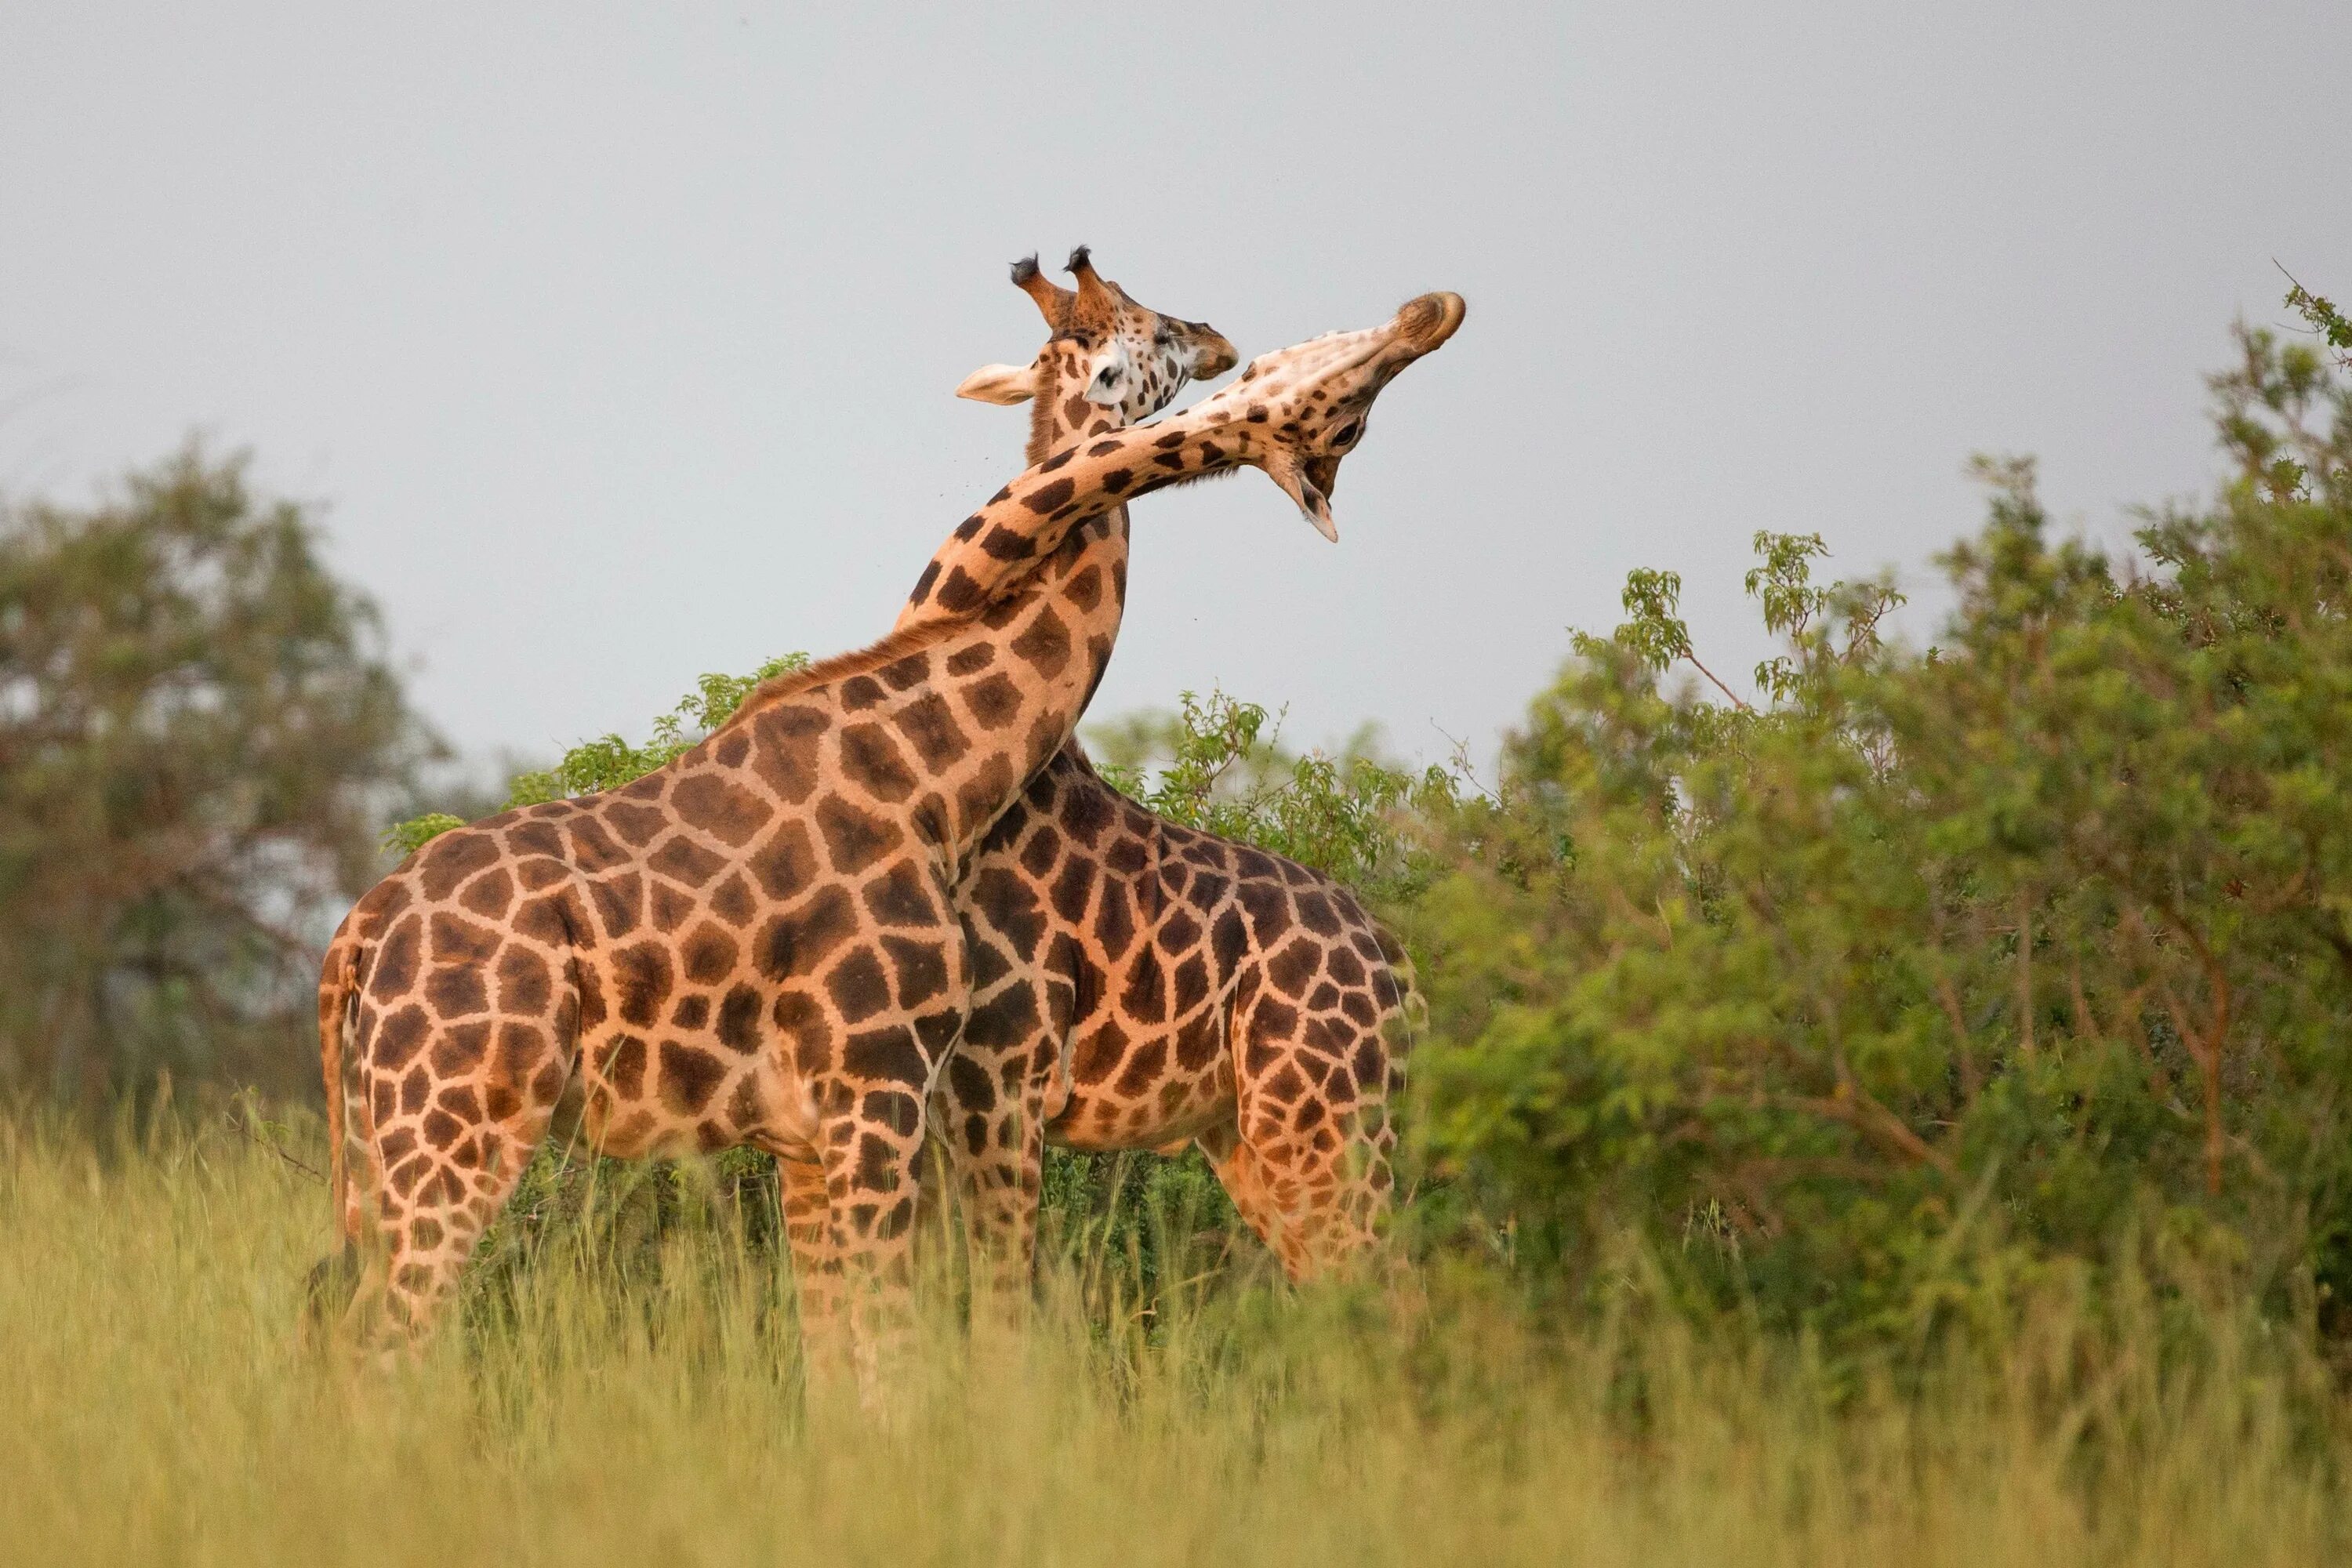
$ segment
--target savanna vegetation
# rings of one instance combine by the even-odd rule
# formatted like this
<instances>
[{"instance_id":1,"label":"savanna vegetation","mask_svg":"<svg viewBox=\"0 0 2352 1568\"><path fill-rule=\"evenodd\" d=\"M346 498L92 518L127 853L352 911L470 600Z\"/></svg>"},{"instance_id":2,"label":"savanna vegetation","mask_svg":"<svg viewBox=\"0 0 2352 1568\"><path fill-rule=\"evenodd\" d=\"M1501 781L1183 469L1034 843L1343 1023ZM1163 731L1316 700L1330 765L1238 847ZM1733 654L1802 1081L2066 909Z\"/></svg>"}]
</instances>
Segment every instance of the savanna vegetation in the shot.
<instances>
[{"instance_id":1,"label":"savanna vegetation","mask_svg":"<svg viewBox=\"0 0 2352 1568\"><path fill-rule=\"evenodd\" d=\"M323 574L300 512L250 500L236 469L188 456L92 511L20 509L0 534L0 1067L17 1099L0 1131L0 1556L40 1561L744 1558L961 1561L2323 1562L2352 1542L2352 335L2339 311L2297 288L2303 331L2246 330L2211 389L2225 476L2208 500L2147 510L2127 552L2062 536L2021 460L1983 460L1988 520L1945 556L1953 605L1923 645L1890 635L1891 581L1829 577L1823 540L1761 534L1747 586L1780 652L1729 679L1664 567L1628 581L1622 626L1583 637L1490 766L1400 771L1364 745L1296 754L1265 709L1217 693L1091 732L1105 770L1155 810L1293 855L1359 887L1413 948L1432 1015L1412 1058L1404 1202L1376 1279L1286 1288L1196 1161L1055 1156L1034 1327L1016 1339L963 1328L951 1247L929 1247L926 1352L881 1422L803 1389L772 1188L756 1157L646 1168L549 1150L484 1247L456 1330L407 1372L353 1379L301 1335L304 1275L326 1242L320 1132L284 1064L311 1064L298 956L374 868L467 815L419 784L434 746L373 647L368 608ZM640 742L607 735L510 783L516 802L610 787L677 755L783 660L745 678L708 677Z\"/></svg>"},{"instance_id":2,"label":"savanna vegetation","mask_svg":"<svg viewBox=\"0 0 2352 1568\"><path fill-rule=\"evenodd\" d=\"M288 1047L315 987L320 921L332 921L373 867L375 829L436 749L383 658L374 608L326 571L302 510L253 496L238 462L212 460L194 448L127 479L110 500L83 510L36 503L0 510L0 1084L92 1110L173 1075L299 1093L307 1075Z\"/></svg>"}]
</instances>

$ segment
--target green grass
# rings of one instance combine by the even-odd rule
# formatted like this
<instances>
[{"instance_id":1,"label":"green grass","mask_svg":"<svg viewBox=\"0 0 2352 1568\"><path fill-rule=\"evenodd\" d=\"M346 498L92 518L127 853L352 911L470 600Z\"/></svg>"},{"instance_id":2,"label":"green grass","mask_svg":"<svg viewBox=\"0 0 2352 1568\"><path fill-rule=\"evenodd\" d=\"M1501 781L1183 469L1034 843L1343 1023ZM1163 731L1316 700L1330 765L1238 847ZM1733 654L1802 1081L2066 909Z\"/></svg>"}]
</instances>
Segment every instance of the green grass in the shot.
<instances>
[{"instance_id":1,"label":"green grass","mask_svg":"<svg viewBox=\"0 0 2352 1568\"><path fill-rule=\"evenodd\" d=\"M1903 1394L1841 1386L1792 1351L1689 1333L1624 1272L1624 1310L1570 1329L1540 1330L1514 1289L1475 1266L1434 1263L1379 1287L1285 1292L1247 1247L1180 1234L1165 1243L1162 1288L1147 1315L1122 1246L1080 1226L1055 1250L1035 1329L1015 1342L934 1325L883 1422L802 1394L786 1283L720 1186L700 1188L705 1221L615 1243L633 1195L612 1194L614 1222L522 1243L473 1290L460 1328L408 1372L352 1377L300 1342L304 1278L326 1240L322 1190L272 1152L218 1131L96 1140L0 1121L0 1561L14 1563L2310 1563L2344 1560L2352 1420L2317 1365L2250 1315L2215 1304L2184 1328L2138 1297L2051 1307L1993 1358L1951 1361Z\"/></svg>"}]
</instances>

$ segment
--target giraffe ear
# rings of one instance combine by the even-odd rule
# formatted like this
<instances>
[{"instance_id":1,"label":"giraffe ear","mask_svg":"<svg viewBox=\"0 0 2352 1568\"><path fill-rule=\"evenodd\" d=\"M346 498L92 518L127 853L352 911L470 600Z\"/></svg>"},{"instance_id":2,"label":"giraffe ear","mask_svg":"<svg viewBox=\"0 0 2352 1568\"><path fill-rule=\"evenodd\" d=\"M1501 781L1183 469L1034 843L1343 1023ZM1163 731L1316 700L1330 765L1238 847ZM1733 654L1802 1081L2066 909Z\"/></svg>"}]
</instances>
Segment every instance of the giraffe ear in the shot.
<instances>
[{"instance_id":1,"label":"giraffe ear","mask_svg":"<svg viewBox=\"0 0 2352 1568\"><path fill-rule=\"evenodd\" d=\"M1013 405L1027 401L1035 394L1036 368L1033 363L1024 365L993 364L984 366L967 376L955 391L956 396L1002 405Z\"/></svg>"}]
</instances>

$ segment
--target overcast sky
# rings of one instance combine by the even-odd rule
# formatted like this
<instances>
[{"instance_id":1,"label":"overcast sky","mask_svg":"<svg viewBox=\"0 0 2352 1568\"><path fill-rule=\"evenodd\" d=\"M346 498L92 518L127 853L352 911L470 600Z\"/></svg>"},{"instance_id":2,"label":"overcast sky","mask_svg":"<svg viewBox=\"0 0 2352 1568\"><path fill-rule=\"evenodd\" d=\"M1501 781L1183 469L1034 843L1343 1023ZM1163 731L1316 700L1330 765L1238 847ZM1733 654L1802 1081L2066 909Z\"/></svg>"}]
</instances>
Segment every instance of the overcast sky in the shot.
<instances>
[{"instance_id":1,"label":"overcast sky","mask_svg":"<svg viewBox=\"0 0 2352 1568\"><path fill-rule=\"evenodd\" d=\"M334 564L380 600L423 707L464 747L538 752L612 727L635 732L698 673L878 636L939 539L1020 465L1022 415L950 398L971 368L1033 354L1042 330L1004 264L1090 242L1104 270L1149 305L1214 323L1247 355L1384 316L1413 292L1451 288L1471 304L1462 333L1390 391L1336 495L1342 542L1328 546L1255 474L1139 505L1130 609L1097 717L1211 685L1290 709L1293 738L1326 741L1377 719L1398 751L1435 757L1454 734L1486 748L1564 656L1568 626L1608 627L1629 567L1679 569L1700 646L1742 669L1763 651L1738 587L1756 529L1822 531L1848 572L1893 566L1935 623L1934 554L1979 516L1963 464L1978 449L2038 453L2050 500L2070 524L2119 538L2129 503L2203 490L2216 473L2199 376L2225 360L2231 320L2280 321L2278 260L2321 291L2352 296L2352 28L2335 3L1380 5L877 7L7 4L0 8L0 490L67 499L200 431L217 449L251 448L263 484L322 506Z\"/></svg>"}]
</instances>

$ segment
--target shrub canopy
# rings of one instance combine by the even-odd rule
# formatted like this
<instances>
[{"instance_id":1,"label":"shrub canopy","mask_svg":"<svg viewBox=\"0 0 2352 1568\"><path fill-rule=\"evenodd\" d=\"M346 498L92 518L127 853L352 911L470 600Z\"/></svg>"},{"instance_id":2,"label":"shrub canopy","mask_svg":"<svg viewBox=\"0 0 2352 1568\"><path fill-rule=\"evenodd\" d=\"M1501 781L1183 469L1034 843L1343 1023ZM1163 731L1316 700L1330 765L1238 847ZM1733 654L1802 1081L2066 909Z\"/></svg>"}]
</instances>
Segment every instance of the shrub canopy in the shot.
<instances>
[{"instance_id":1,"label":"shrub canopy","mask_svg":"<svg viewBox=\"0 0 2352 1568\"><path fill-rule=\"evenodd\" d=\"M1760 534L1748 587L1786 652L1756 669L1757 702L1707 700L1666 673L1695 654L1670 573L1635 573L1614 635L1590 637L1506 745L1496 788L1441 814L1434 831L1454 868L1407 916L1433 992L1435 1041L1420 1058L1425 1150L1511 1219L1521 1250L1578 1259L1602 1226L1633 1226L1696 1298L1747 1305L1769 1321L1900 1342L2000 1308L2017 1281L2104 1257L2128 1232L2222 1257L2280 1301L2332 1317L2352 1284L2352 385L2306 344L2248 330L2238 366L2211 382L2234 478L2209 505L2147 513L2133 557L2053 537L2027 462L1981 462L1992 500L1984 531L1944 557L1958 601L1935 647L1915 652L1881 638L1889 582L1815 583L1820 539Z\"/></svg>"}]
</instances>

